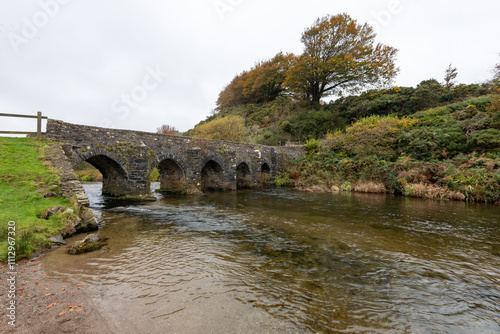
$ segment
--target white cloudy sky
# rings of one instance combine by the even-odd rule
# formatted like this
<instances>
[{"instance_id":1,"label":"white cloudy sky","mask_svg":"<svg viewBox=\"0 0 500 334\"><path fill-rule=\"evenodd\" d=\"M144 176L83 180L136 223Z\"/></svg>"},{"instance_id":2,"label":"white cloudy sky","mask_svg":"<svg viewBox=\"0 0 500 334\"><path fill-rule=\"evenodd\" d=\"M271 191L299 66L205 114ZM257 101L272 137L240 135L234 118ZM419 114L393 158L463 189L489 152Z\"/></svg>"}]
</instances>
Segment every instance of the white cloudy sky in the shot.
<instances>
[{"instance_id":1,"label":"white cloudy sky","mask_svg":"<svg viewBox=\"0 0 500 334\"><path fill-rule=\"evenodd\" d=\"M459 69L458 82L475 83L490 79L493 65L499 62L500 42L500 2L495 0L350 0L187 0L169 1L147 0L0 0L0 113L34 114L38 110L52 118L74 123L149 131L153 131L162 124L170 124L185 132L211 113L220 90L238 73L253 66L255 61L271 57L279 51L301 53L301 32L319 17L346 12L361 22L369 22L378 29L378 41L399 48L397 64L401 69L395 83L400 86L414 86L424 79L435 78L441 81L450 62ZM34 121L0 118L0 130L32 130Z\"/></svg>"}]
</instances>

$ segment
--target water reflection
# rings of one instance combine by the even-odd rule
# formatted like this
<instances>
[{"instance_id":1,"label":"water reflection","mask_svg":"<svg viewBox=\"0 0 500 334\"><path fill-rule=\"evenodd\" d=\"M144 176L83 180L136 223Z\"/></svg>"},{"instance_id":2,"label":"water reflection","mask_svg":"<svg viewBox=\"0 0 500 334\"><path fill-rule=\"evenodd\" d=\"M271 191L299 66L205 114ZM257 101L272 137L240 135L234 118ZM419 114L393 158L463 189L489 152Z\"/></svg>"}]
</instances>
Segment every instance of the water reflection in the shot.
<instances>
[{"instance_id":1,"label":"water reflection","mask_svg":"<svg viewBox=\"0 0 500 334\"><path fill-rule=\"evenodd\" d=\"M89 185L85 188L90 195L93 209L99 212L102 223L101 235L110 239L107 249L75 258L56 251L46 261L51 271L91 283L94 296L104 315L120 333L148 330L153 333L171 332L194 333L217 332L288 333L329 333L333 332L366 333L414 332L431 333L496 333L500 331L500 273L498 207L451 202L427 201L380 195L313 194L284 190L242 191L235 193L215 193L200 197L162 197L155 203L132 205L101 198L99 185ZM132 317L133 322L123 320Z\"/></svg>"}]
</instances>

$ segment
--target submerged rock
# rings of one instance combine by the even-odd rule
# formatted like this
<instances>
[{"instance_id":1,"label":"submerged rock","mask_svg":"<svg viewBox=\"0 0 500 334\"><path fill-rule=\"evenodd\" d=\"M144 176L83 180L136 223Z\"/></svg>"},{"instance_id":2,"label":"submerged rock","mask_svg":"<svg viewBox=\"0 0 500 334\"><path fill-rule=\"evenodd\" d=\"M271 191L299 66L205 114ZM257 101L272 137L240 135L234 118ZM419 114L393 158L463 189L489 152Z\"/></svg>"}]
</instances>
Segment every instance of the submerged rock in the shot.
<instances>
[{"instance_id":1,"label":"submerged rock","mask_svg":"<svg viewBox=\"0 0 500 334\"><path fill-rule=\"evenodd\" d=\"M104 246L104 243L102 243L98 242L101 241L100 237L96 234L91 234L89 235L88 235L82 240L76 242L68 249L68 253L74 255L74 254L78 254L90 252L97 250L103 246Z\"/></svg>"}]
</instances>

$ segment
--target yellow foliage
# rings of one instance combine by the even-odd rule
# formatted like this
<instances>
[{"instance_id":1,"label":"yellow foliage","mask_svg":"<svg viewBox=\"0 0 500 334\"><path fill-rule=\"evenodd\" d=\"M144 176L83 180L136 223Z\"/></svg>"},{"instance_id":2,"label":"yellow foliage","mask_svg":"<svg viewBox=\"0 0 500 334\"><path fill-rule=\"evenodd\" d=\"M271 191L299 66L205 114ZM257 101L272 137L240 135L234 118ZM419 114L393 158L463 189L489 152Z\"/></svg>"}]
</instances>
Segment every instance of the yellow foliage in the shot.
<instances>
[{"instance_id":1,"label":"yellow foliage","mask_svg":"<svg viewBox=\"0 0 500 334\"><path fill-rule=\"evenodd\" d=\"M370 153L383 155L388 154L392 151L391 147L403 130L411 128L417 124L419 120L404 117L400 119L395 116L379 116L375 115L361 119L346 129L345 133L337 130L334 134L329 134L326 139L332 148L341 151L351 154L365 154Z\"/></svg>"},{"instance_id":2,"label":"yellow foliage","mask_svg":"<svg viewBox=\"0 0 500 334\"><path fill-rule=\"evenodd\" d=\"M247 131L245 127L244 120L241 116L229 116L225 117L216 119L198 126L193 129L193 137L198 138L202 138L219 140L238 141L240 142L246 140L247 136Z\"/></svg>"}]
</instances>

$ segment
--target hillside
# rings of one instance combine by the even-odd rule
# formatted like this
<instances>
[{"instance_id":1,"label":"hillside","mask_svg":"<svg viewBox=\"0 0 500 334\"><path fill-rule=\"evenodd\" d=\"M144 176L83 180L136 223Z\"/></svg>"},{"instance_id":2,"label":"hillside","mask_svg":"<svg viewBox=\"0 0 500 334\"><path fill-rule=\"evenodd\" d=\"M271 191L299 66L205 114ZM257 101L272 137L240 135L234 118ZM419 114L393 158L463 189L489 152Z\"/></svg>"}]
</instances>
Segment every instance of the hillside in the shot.
<instances>
[{"instance_id":1,"label":"hillside","mask_svg":"<svg viewBox=\"0 0 500 334\"><path fill-rule=\"evenodd\" d=\"M302 101L297 101L289 96L283 96L271 102L256 104L242 104L222 109L216 114L199 123L194 129L188 131L187 135L196 135L199 128L216 121L232 116L238 116L242 118L246 129L245 137L236 139L260 144L275 145L290 143L304 143L309 139L320 139L325 137L327 133L342 130L360 118L376 115L410 116L420 111L466 100L473 97L485 96L489 93L488 85L458 85L450 89L445 88L434 79L421 82L416 88L410 87L395 87L390 89L376 90L370 90L362 94L342 97L327 104L312 104Z\"/></svg>"},{"instance_id":2,"label":"hillside","mask_svg":"<svg viewBox=\"0 0 500 334\"><path fill-rule=\"evenodd\" d=\"M410 196L436 198L450 198L462 200L496 202L500 201L500 96L496 94L494 86L482 85L462 85L446 88L435 80L425 80L416 87L398 87L382 90L371 90L361 94L340 98L328 104L316 105L294 100L289 97L282 97L270 102L258 104L244 104L223 109L199 124L189 134L196 135L197 129L217 122L223 124L225 119L240 119L246 130L244 141L269 145L283 145L291 143L305 144L310 154L297 162L290 162L276 181L278 185L286 185L319 191L346 190L399 193Z\"/></svg>"}]
</instances>

